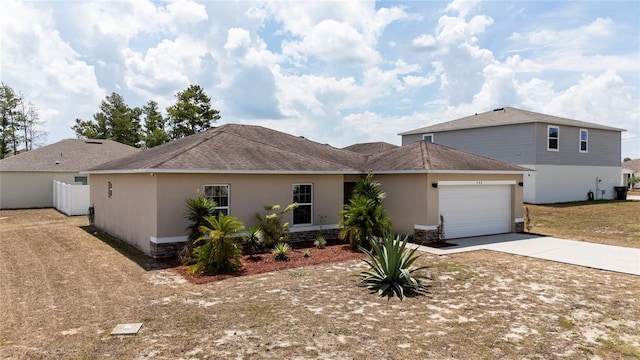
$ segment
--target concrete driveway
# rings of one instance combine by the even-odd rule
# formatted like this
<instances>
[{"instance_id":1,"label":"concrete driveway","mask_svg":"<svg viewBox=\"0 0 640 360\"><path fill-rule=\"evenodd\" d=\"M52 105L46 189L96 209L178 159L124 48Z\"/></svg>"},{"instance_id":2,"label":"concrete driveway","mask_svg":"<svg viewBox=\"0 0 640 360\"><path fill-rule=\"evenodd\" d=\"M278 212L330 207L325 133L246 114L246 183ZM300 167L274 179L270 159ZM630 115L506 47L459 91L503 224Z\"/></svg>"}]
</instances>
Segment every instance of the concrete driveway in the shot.
<instances>
[{"instance_id":1,"label":"concrete driveway","mask_svg":"<svg viewBox=\"0 0 640 360\"><path fill-rule=\"evenodd\" d=\"M599 244L581 241L567 240L550 237L538 236L529 234L511 233L507 234L448 240L448 242L458 245L445 248L434 248L412 244L412 248L417 248L421 251L437 255L444 255L477 250L491 250L506 253L531 257L571 264L593 268L635 275L640 275L640 249Z\"/></svg>"}]
</instances>

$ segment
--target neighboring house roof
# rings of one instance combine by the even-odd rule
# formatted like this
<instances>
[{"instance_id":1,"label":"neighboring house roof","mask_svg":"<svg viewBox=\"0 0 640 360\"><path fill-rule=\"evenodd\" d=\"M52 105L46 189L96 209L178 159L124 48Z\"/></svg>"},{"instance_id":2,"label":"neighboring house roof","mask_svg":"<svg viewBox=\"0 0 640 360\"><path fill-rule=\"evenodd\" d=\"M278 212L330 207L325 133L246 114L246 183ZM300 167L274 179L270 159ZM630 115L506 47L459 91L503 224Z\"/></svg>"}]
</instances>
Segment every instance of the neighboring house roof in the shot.
<instances>
[{"instance_id":1,"label":"neighboring house roof","mask_svg":"<svg viewBox=\"0 0 640 360\"><path fill-rule=\"evenodd\" d=\"M433 143L428 143L424 141L419 141L378 154L370 156L367 162L367 169L372 169L379 172L390 171L423 171L427 170L434 171L512 171L516 172L531 171L530 169L481 156L462 151L449 147Z\"/></svg>"},{"instance_id":2,"label":"neighboring house roof","mask_svg":"<svg viewBox=\"0 0 640 360\"><path fill-rule=\"evenodd\" d=\"M16 171L49 172L53 171L58 172L73 172L86 170L99 164L118 158L140 152L137 148L133 147L110 140L90 139L91 140L75 139L66 139L55 143L0 160L0 171Z\"/></svg>"},{"instance_id":3,"label":"neighboring house roof","mask_svg":"<svg viewBox=\"0 0 640 360\"><path fill-rule=\"evenodd\" d=\"M359 143L348 146L342 149L347 150L354 152L366 155L371 155L393 149L399 146L384 142L370 142L368 143Z\"/></svg>"},{"instance_id":4,"label":"neighboring house roof","mask_svg":"<svg viewBox=\"0 0 640 360\"><path fill-rule=\"evenodd\" d=\"M623 162L621 165L622 168L625 169L631 170L633 174L640 174L640 159L634 159L636 160L631 160Z\"/></svg>"},{"instance_id":5,"label":"neighboring house roof","mask_svg":"<svg viewBox=\"0 0 640 360\"><path fill-rule=\"evenodd\" d=\"M627 131L623 129L593 123L538 113L510 107L506 107L482 113L417 129L399 133L399 135L409 135L458 130L509 125L532 123L542 123L554 125L562 125L587 128L616 131Z\"/></svg>"},{"instance_id":6,"label":"neighboring house roof","mask_svg":"<svg viewBox=\"0 0 640 360\"><path fill-rule=\"evenodd\" d=\"M530 171L527 169L435 144L427 145L423 142L402 147L398 147L372 155L365 155L319 143L259 126L228 124L180 139L119 159L89 169L89 173L150 172L255 172L280 173L302 172L351 173L365 173L369 171L416 171L449 170Z\"/></svg>"}]
</instances>

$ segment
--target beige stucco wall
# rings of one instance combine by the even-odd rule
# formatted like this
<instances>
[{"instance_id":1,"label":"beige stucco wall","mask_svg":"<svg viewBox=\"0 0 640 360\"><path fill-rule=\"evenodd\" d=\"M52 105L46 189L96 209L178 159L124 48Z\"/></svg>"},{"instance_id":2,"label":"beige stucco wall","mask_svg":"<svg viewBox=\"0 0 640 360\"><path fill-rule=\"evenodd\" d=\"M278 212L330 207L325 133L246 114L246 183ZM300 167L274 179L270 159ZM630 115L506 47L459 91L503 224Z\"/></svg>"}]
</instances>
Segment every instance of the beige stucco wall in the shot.
<instances>
[{"instance_id":1,"label":"beige stucco wall","mask_svg":"<svg viewBox=\"0 0 640 360\"><path fill-rule=\"evenodd\" d=\"M91 178L91 203L94 207L95 214L94 223L97 227L135 246L147 254L150 252L150 237L157 234L156 228L158 222L156 177L149 174L111 174L107 175L93 174ZM108 182L112 182L112 198L108 197Z\"/></svg>"},{"instance_id":2,"label":"beige stucco wall","mask_svg":"<svg viewBox=\"0 0 640 360\"><path fill-rule=\"evenodd\" d=\"M186 236L185 200L194 197L203 192L203 185L230 185L229 213L243 222L247 227L258 223L255 214L263 211L262 207L266 205L279 204L283 207L292 202L292 187L294 183L313 183L313 215L314 225L320 225L320 215L326 216L325 225L338 223L338 213L342 209L343 189L343 175L293 175L219 174L155 174L146 174L92 175L91 201L95 209L95 225L113 235L128 242L149 254L151 237L166 241L176 241ZM107 197L108 181L112 181L113 191L112 199ZM285 215L285 221L292 222L292 213Z\"/></svg>"},{"instance_id":3,"label":"beige stucco wall","mask_svg":"<svg viewBox=\"0 0 640 360\"><path fill-rule=\"evenodd\" d=\"M31 208L53 207L53 181L55 180L69 184L74 184L74 176L89 176L87 175L82 175L76 172L5 172L0 170L0 209Z\"/></svg>"},{"instance_id":4,"label":"beige stucco wall","mask_svg":"<svg viewBox=\"0 0 640 360\"><path fill-rule=\"evenodd\" d=\"M386 192L386 196L383 201L383 205L388 215L392 222L394 232L406 235L413 234L414 224L423 224L427 223L428 208L429 201L427 185L427 174L384 174L382 175L374 175L374 179L381 183L381 189Z\"/></svg>"},{"instance_id":5,"label":"beige stucco wall","mask_svg":"<svg viewBox=\"0 0 640 360\"><path fill-rule=\"evenodd\" d=\"M343 175L297 175L191 174L157 174L158 182L158 193L163 195L158 197L158 237L169 237L185 235L185 229L189 224L184 218L184 204L186 199L197 196L199 192L203 192L203 185L230 185L229 214L241 220L247 227L257 223L255 213L263 213L263 206L268 205L279 204L283 208L292 202L292 186L296 183L313 183L313 217L314 225L319 225L320 215L326 216L325 224L336 224L338 220L338 213L342 209L343 187ZM292 214L288 213L285 217L285 221L292 222Z\"/></svg>"},{"instance_id":6,"label":"beige stucco wall","mask_svg":"<svg viewBox=\"0 0 640 360\"><path fill-rule=\"evenodd\" d=\"M374 174L374 178L381 183L381 188L388 194L382 203L393 223L394 232L405 234L412 234L415 225L436 226L439 222L439 200L438 189L432 187L432 183L440 181L469 181L508 180L515 181L516 185L511 186L512 190L512 222L516 219L523 217L523 188L517 185L524 177L520 174L432 174Z\"/></svg>"}]
</instances>

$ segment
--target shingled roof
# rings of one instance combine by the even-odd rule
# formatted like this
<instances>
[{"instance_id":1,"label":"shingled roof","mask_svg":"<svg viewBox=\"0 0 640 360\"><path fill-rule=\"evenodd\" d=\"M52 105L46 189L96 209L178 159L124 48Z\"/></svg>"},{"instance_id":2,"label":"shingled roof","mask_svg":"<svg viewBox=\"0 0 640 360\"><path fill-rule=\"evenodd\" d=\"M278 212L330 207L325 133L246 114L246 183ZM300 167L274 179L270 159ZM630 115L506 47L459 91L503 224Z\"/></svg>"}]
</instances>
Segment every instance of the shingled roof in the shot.
<instances>
[{"instance_id":1,"label":"shingled roof","mask_svg":"<svg viewBox=\"0 0 640 360\"><path fill-rule=\"evenodd\" d=\"M419 141L390 150L383 153L373 155L368 158L366 168L378 172L411 172L440 171L485 171L516 172L531 171L530 169L462 151L449 147L433 143L428 143L424 141Z\"/></svg>"},{"instance_id":2,"label":"shingled roof","mask_svg":"<svg viewBox=\"0 0 640 360\"><path fill-rule=\"evenodd\" d=\"M420 142L369 155L341 149L259 126L228 124L180 139L119 159L89 169L89 173L152 172L208 173L213 172L244 173L327 173L360 174L370 171L417 171L421 172L441 170L472 171L529 171L524 168L435 144Z\"/></svg>"},{"instance_id":3,"label":"shingled roof","mask_svg":"<svg viewBox=\"0 0 640 360\"><path fill-rule=\"evenodd\" d=\"M384 142L370 142L366 143L359 143L348 146L342 149L347 150L354 152L366 155L371 155L387 151L398 147L399 146Z\"/></svg>"},{"instance_id":4,"label":"shingled roof","mask_svg":"<svg viewBox=\"0 0 640 360\"><path fill-rule=\"evenodd\" d=\"M623 169L627 169L631 170L635 173L640 173L640 159L637 159L633 160L629 160L622 163L621 166Z\"/></svg>"},{"instance_id":5,"label":"shingled roof","mask_svg":"<svg viewBox=\"0 0 640 360\"><path fill-rule=\"evenodd\" d=\"M140 152L140 150L136 148L110 140L100 140L67 139L33 150L25 152L0 160L0 171L19 171L42 172L76 172L83 171L102 163L118 158Z\"/></svg>"},{"instance_id":6,"label":"shingled roof","mask_svg":"<svg viewBox=\"0 0 640 360\"><path fill-rule=\"evenodd\" d=\"M363 155L340 149L259 126L229 124L167 143L115 161L109 162L93 168L90 172L109 172L121 170L146 171L144 170L191 172L241 172L245 171L258 172L312 172L355 173L364 159Z\"/></svg>"},{"instance_id":7,"label":"shingled roof","mask_svg":"<svg viewBox=\"0 0 640 360\"><path fill-rule=\"evenodd\" d=\"M518 124L533 123L542 123L554 125L562 125L594 129L617 131L626 131L623 129L560 117L538 113L510 107L506 107L470 116L417 129L399 133L399 135L409 135L458 130Z\"/></svg>"}]
</instances>

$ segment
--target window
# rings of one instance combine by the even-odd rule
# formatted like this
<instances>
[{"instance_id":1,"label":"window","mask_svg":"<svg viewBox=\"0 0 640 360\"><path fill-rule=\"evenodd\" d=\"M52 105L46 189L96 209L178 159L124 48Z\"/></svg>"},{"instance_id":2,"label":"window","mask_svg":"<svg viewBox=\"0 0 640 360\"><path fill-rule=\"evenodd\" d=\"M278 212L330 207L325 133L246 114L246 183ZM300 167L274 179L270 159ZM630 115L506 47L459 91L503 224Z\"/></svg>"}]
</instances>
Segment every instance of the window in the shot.
<instances>
[{"instance_id":1,"label":"window","mask_svg":"<svg viewBox=\"0 0 640 360\"><path fill-rule=\"evenodd\" d=\"M558 151L559 149L559 127L555 126L548 126L548 145L547 147L548 151Z\"/></svg>"},{"instance_id":2,"label":"window","mask_svg":"<svg viewBox=\"0 0 640 360\"><path fill-rule=\"evenodd\" d=\"M424 135L423 136L423 141L430 143L431 143L435 142L433 141L434 137L433 134L426 134Z\"/></svg>"},{"instance_id":3,"label":"window","mask_svg":"<svg viewBox=\"0 0 640 360\"><path fill-rule=\"evenodd\" d=\"M588 130L584 129L580 129L580 143L579 152L583 153L587 153L588 151Z\"/></svg>"},{"instance_id":4,"label":"window","mask_svg":"<svg viewBox=\"0 0 640 360\"><path fill-rule=\"evenodd\" d=\"M204 193L207 198L213 200L216 205L216 215L222 214L227 216L229 213L229 185L204 185Z\"/></svg>"},{"instance_id":5,"label":"window","mask_svg":"<svg viewBox=\"0 0 640 360\"><path fill-rule=\"evenodd\" d=\"M112 184L109 180L108 185L108 198L111 198L112 196L113 191L112 188Z\"/></svg>"},{"instance_id":6,"label":"window","mask_svg":"<svg viewBox=\"0 0 640 360\"><path fill-rule=\"evenodd\" d=\"M88 183L87 177L85 176L75 176L74 179L74 184L77 185L87 185Z\"/></svg>"},{"instance_id":7,"label":"window","mask_svg":"<svg viewBox=\"0 0 640 360\"><path fill-rule=\"evenodd\" d=\"M298 204L298 206L293 212L293 225L308 225L312 224L312 200L313 196L312 192L313 184L293 184L293 202Z\"/></svg>"}]
</instances>

